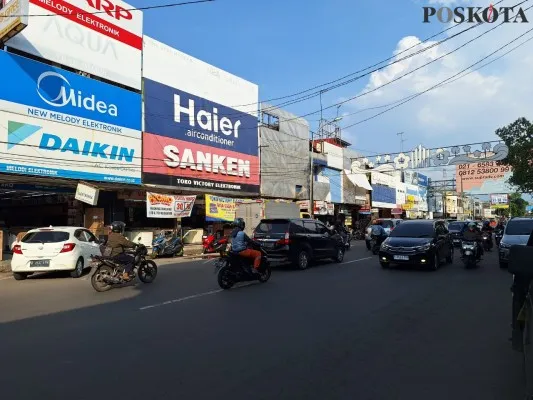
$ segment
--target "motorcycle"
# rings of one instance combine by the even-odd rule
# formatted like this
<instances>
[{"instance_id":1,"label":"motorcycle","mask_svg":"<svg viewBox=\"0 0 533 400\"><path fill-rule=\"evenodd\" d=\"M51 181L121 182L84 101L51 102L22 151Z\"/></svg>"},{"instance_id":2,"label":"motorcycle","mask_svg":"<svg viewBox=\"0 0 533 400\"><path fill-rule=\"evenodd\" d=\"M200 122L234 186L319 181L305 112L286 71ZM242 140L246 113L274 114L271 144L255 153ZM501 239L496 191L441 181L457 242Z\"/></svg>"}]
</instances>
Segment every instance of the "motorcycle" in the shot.
<instances>
[{"instance_id":1,"label":"motorcycle","mask_svg":"<svg viewBox=\"0 0 533 400\"><path fill-rule=\"evenodd\" d=\"M474 268L479 260L478 257L478 252L477 243L474 241L461 241L462 254L462 258L466 269L467 268Z\"/></svg>"},{"instance_id":2,"label":"motorcycle","mask_svg":"<svg viewBox=\"0 0 533 400\"><path fill-rule=\"evenodd\" d=\"M377 255L381 246L381 245L378 240L378 238L374 235L372 235L370 243L370 247L372 251L373 255Z\"/></svg>"},{"instance_id":3,"label":"motorcycle","mask_svg":"<svg viewBox=\"0 0 533 400\"><path fill-rule=\"evenodd\" d=\"M151 258L155 259L160 256L170 256L174 257L183 255L184 249L182 241L179 235L172 234L172 233L168 231L166 232L162 232L154 238L152 245L152 249Z\"/></svg>"},{"instance_id":4,"label":"motorcycle","mask_svg":"<svg viewBox=\"0 0 533 400\"><path fill-rule=\"evenodd\" d=\"M352 237L356 240L363 240L365 237L365 235L363 231L359 230L353 230L352 235Z\"/></svg>"},{"instance_id":5,"label":"motorcycle","mask_svg":"<svg viewBox=\"0 0 533 400\"><path fill-rule=\"evenodd\" d=\"M493 246L492 240L492 236L490 232L482 232L482 241L483 247L485 251L491 251L491 250Z\"/></svg>"},{"instance_id":6,"label":"motorcycle","mask_svg":"<svg viewBox=\"0 0 533 400\"><path fill-rule=\"evenodd\" d=\"M251 247L262 252L262 256L259 274L253 272L253 260L244 258L236 254L231 252L231 250L224 252L220 258L216 260L214 273L217 274L217 280L219 285L222 289L227 290L234 286L236 283L250 281L257 281L264 283L270 279L271 273L271 269L266 253L257 242L252 242Z\"/></svg>"},{"instance_id":7,"label":"motorcycle","mask_svg":"<svg viewBox=\"0 0 533 400\"><path fill-rule=\"evenodd\" d=\"M503 229L499 229L495 231L495 241L497 246L499 247L500 245L501 240L503 236Z\"/></svg>"},{"instance_id":8,"label":"motorcycle","mask_svg":"<svg viewBox=\"0 0 533 400\"><path fill-rule=\"evenodd\" d=\"M92 261L91 266L94 270L91 279L92 287L98 292L104 292L109 290L115 286L129 282L138 276L140 281L147 284L152 283L155 279L157 275L157 266L155 262L150 260L146 260L146 256L148 252L147 248L143 245L139 243L133 252L129 251L128 253L133 255L134 259L134 268L132 274L130 275L131 279L127 281L123 279L124 267L112 258L107 255L99 256L98 255L92 256ZM107 254L107 249L102 253Z\"/></svg>"},{"instance_id":9,"label":"motorcycle","mask_svg":"<svg viewBox=\"0 0 533 400\"><path fill-rule=\"evenodd\" d=\"M217 237L217 235L212 234L204 237L202 242L203 248L203 254L220 253L223 249L227 245L229 241L227 237Z\"/></svg>"}]
</instances>

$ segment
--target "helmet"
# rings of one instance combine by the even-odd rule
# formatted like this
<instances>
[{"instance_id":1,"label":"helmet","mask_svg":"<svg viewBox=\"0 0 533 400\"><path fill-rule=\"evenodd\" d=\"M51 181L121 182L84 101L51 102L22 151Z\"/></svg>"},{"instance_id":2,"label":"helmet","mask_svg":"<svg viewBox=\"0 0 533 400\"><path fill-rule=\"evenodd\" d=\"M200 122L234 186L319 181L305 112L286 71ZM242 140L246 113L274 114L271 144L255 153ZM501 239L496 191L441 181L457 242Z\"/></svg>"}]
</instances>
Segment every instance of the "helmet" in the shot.
<instances>
[{"instance_id":1,"label":"helmet","mask_svg":"<svg viewBox=\"0 0 533 400\"><path fill-rule=\"evenodd\" d=\"M245 222L243 218L236 218L233 223L234 226L240 228L242 230L246 229L245 228Z\"/></svg>"},{"instance_id":2,"label":"helmet","mask_svg":"<svg viewBox=\"0 0 533 400\"><path fill-rule=\"evenodd\" d=\"M468 225L468 228L472 230L476 228L476 224L474 222L470 222Z\"/></svg>"},{"instance_id":3,"label":"helmet","mask_svg":"<svg viewBox=\"0 0 533 400\"><path fill-rule=\"evenodd\" d=\"M126 226L127 225L123 222L119 221L114 221L113 223L112 221L111 228L112 232L121 233L123 233Z\"/></svg>"}]
</instances>

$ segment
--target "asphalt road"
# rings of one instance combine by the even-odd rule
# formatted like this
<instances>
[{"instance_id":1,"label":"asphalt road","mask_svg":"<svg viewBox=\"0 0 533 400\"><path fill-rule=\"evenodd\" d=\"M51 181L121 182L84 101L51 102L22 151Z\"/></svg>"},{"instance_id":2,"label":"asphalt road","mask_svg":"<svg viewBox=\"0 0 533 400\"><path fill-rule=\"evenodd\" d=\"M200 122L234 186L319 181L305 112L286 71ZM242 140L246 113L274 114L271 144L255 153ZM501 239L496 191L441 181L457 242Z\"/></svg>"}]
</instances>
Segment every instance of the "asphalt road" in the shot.
<instances>
[{"instance_id":1,"label":"asphalt road","mask_svg":"<svg viewBox=\"0 0 533 400\"><path fill-rule=\"evenodd\" d=\"M509 341L510 285L511 276L497 267L496 253L487 255L478 270L464 270L457 256L453 265L447 265L437 272L413 270L381 270L376 257L370 257L361 241L347 255L344 264L325 264L303 271L276 268L269 283L249 285L222 292L216 284L212 263L200 261L163 266L153 285L138 285L101 293L94 292L87 277L75 280L62 276L36 278L21 282L0 278L0 392L3 399L173 399L249 399L445 400L518 400L522 398L523 381L520 355L512 352Z\"/></svg>"}]
</instances>

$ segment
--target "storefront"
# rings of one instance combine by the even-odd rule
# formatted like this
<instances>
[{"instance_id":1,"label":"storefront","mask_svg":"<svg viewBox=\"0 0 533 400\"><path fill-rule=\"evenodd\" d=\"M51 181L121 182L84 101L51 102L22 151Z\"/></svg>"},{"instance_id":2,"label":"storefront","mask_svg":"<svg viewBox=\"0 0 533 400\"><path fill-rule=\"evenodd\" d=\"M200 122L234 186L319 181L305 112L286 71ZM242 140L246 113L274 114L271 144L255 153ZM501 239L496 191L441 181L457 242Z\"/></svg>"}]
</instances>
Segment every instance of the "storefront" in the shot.
<instances>
[{"instance_id":1,"label":"storefront","mask_svg":"<svg viewBox=\"0 0 533 400\"><path fill-rule=\"evenodd\" d=\"M372 201L372 208L379 210L376 217L387 218L393 218L392 210L396 208L397 201L396 198L396 187L399 182L399 177L373 171L371 174L372 194L371 193Z\"/></svg>"}]
</instances>

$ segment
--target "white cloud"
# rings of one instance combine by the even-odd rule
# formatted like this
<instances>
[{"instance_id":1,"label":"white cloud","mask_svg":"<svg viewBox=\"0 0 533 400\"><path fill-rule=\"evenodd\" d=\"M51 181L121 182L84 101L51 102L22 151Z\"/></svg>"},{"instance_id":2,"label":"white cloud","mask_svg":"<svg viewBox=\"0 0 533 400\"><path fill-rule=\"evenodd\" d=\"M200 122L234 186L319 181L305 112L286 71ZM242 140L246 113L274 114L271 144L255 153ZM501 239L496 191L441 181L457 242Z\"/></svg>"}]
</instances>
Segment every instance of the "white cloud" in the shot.
<instances>
[{"instance_id":1,"label":"white cloud","mask_svg":"<svg viewBox=\"0 0 533 400\"><path fill-rule=\"evenodd\" d=\"M422 95L403 105L374 119L347 129L344 133L349 141L357 142L361 148L382 152L399 150L399 139L395 132L405 131L405 148L412 148L419 144L430 147L477 142L496 139L494 132L497 128L510 123L519 117L533 118L533 98L529 89L533 86L533 67L533 40L492 64L463 78ZM345 108L352 112L391 103L425 90L460 71L531 28L531 24L505 24L456 52L424 67L423 65L437 58L496 25L484 24L423 53L388 67L371 75L362 93L377 90L347 104ZM399 54L420 41L419 37L410 36L400 39L394 52L396 59L403 57L408 53ZM344 119L344 125L349 125L383 111L386 107L362 112ZM379 87L418 67L422 69L382 88ZM497 57L533 35L532 33L492 56ZM452 34L466 28L466 23L448 31ZM425 43L409 51L417 51L423 46L429 47L432 43Z\"/></svg>"}]
</instances>

